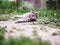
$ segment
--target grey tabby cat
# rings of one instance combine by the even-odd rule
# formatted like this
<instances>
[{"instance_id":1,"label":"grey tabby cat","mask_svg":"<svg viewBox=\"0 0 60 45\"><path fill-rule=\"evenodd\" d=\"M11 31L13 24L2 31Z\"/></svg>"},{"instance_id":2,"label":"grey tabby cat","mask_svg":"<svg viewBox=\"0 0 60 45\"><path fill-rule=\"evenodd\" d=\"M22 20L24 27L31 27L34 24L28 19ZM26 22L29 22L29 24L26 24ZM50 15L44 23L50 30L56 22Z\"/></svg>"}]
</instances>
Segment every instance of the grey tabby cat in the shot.
<instances>
[{"instance_id":1,"label":"grey tabby cat","mask_svg":"<svg viewBox=\"0 0 60 45\"><path fill-rule=\"evenodd\" d=\"M16 18L20 18L14 23L18 23L29 22L38 21L39 17L39 13L37 12L32 12L34 11L27 13L26 13L22 15L19 17L14 17Z\"/></svg>"}]
</instances>

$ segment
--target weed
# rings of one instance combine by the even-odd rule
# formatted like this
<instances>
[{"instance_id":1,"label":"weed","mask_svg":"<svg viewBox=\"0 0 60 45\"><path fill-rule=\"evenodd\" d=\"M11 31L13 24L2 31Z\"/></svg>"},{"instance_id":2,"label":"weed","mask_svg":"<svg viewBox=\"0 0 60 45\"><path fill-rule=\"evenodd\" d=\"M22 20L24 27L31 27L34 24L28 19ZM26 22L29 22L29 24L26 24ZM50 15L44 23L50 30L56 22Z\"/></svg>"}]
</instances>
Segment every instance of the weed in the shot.
<instances>
[{"instance_id":1,"label":"weed","mask_svg":"<svg viewBox=\"0 0 60 45\"><path fill-rule=\"evenodd\" d=\"M11 31L10 29L10 33L13 33L12 29Z\"/></svg>"},{"instance_id":2,"label":"weed","mask_svg":"<svg viewBox=\"0 0 60 45\"><path fill-rule=\"evenodd\" d=\"M42 40L40 37L38 38L31 39L31 38L23 36L17 38L13 38L11 35L8 39L9 40L5 40L3 35L0 34L0 45L50 45L50 42L48 41Z\"/></svg>"},{"instance_id":3,"label":"weed","mask_svg":"<svg viewBox=\"0 0 60 45\"><path fill-rule=\"evenodd\" d=\"M6 32L6 28L4 27L0 27L0 33L4 34Z\"/></svg>"},{"instance_id":4,"label":"weed","mask_svg":"<svg viewBox=\"0 0 60 45\"><path fill-rule=\"evenodd\" d=\"M18 29L16 27L12 27L14 29Z\"/></svg>"},{"instance_id":5,"label":"weed","mask_svg":"<svg viewBox=\"0 0 60 45\"><path fill-rule=\"evenodd\" d=\"M47 31L46 27L41 27L40 30L42 30L47 32Z\"/></svg>"},{"instance_id":6,"label":"weed","mask_svg":"<svg viewBox=\"0 0 60 45\"><path fill-rule=\"evenodd\" d=\"M37 31L38 30L34 30L32 31L33 35L34 36L38 36Z\"/></svg>"},{"instance_id":7,"label":"weed","mask_svg":"<svg viewBox=\"0 0 60 45\"><path fill-rule=\"evenodd\" d=\"M22 37L17 38L15 39L12 37L10 37L8 41L9 43L7 44L12 45L50 45L50 42L48 41L44 41L40 38L36 38L32 39L31 38L22 36Z\"/></svg>"},{"instance_id":8,"label":"weed","mask_svg":"<svg viewBox=\"0 0 60 45\"><path fill-rule=\"evenodd\" d=\"M58 35L58 34L59 33L55 32L52 34L53 36Z\"/></svg>"}]
</instances>

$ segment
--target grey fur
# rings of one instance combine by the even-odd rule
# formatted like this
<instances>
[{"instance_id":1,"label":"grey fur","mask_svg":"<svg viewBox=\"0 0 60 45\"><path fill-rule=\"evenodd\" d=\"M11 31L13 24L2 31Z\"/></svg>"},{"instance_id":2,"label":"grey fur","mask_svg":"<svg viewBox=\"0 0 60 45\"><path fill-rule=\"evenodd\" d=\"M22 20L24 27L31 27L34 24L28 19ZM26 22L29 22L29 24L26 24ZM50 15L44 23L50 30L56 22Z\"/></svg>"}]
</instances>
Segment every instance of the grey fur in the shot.
<instances>
[{"instance_id":1,"label":"grey fur","mask_svg":"<svg viewBox=\"0 0 60 45\"><path fill-rule=\"evenodd\" d=\"M31 12L27 13L22 15L23 16L17 17L15 18L20 18L14 23L18 23L29 22L37 21L39 16L38 12Z\"/></svg>"}]
</instances>

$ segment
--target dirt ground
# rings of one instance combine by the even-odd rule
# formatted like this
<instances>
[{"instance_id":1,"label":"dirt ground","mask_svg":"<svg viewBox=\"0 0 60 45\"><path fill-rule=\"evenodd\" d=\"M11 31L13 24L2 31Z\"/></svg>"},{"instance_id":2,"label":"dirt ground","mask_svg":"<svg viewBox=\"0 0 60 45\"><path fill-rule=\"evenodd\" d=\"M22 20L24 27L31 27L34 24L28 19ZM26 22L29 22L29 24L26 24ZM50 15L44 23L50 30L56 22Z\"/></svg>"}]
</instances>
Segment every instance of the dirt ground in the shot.
<instances>
[{"instance_id":1,"label":"dirt ground","mask_svg":"<svg viewBox=\"0 0 60 45\"><path fill-rule=\"evenodd\" d=\"M22 35L32 38L34 38L34 33L36 36L36 34L44 40L50 40L51 44L52 45L60 45L60 29L56 28L53 28L46 25L47 26L41 25L43 24L38 24L38 22L33 22L21 23L17 23L17 24L13 21L0 21L0 26L2 27L7 26L6 30L7 28L7 32L5 34L5 38L8 38L9 36L18 37ZM55 31L57 34L58 35L52 35ZM35 30L35 34L34 32Z\"/></svg>"}]
</instances>

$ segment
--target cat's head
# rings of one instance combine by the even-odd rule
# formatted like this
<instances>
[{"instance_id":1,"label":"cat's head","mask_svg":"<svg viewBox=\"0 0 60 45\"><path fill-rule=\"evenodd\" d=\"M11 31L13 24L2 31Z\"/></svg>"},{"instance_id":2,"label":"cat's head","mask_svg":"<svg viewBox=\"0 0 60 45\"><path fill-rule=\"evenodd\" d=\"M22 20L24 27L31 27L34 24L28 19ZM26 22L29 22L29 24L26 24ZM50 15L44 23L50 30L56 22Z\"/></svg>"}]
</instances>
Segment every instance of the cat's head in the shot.
<instances>
[{"instance_id":1,"label":"cat's head","mask_svg":"<svg viewBox=\"0 0 60 45\"><path fill-rule=\"evenodd\" d=\"M39 15L39 13L37 12L31 11L31 14L28 16L32 19L37 19Z\"/></svg>"}]
</instances>

